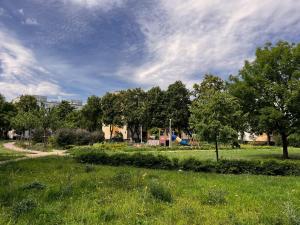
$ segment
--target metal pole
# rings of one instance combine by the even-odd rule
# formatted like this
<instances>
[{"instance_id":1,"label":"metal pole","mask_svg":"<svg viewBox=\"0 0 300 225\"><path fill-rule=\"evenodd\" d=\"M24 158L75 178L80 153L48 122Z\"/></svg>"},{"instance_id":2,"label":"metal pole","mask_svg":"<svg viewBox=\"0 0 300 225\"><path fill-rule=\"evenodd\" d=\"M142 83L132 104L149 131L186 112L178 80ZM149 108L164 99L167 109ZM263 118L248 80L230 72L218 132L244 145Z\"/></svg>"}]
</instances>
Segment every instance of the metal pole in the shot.
<instances>
[{"instance_id":1,"label":"metal pole","mask_svg":"<svg viewBox=\"0 0 300 225\"><path fill-rule=\"evenodd\" d=\"M169 146L171 149L172 145L172 132L171 123L172 119L170 119L169 122Z\"/></svg>"}]
</instances>

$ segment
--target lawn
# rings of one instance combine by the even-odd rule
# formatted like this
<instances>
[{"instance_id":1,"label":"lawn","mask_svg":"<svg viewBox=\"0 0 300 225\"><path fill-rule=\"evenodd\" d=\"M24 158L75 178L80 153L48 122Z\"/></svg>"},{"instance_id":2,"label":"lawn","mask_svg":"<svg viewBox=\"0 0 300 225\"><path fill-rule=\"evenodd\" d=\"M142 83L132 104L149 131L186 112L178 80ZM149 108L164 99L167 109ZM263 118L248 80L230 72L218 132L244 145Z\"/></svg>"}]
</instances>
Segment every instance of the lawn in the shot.
<instances>
[{"instance_id":1,"label":"lawn","mask_svg":"<svg viewBox=\"0 0 300 225\"><path fill-rule=\"evenodd\" d=\"M137 147L127 146L119 144L111 144L97 145L97 144L92 148L106 151L108 153L123 152L131 154L136 152L145 153L149 153L157 155L163 155L172 158L184 159L192 157L199 160L215 160L216 158L215 150L211 147L207 150L190 149L188 148L184 149L180 149L176 148L172 149L160 147L161 148L141 147ZM274 146L260 146L246 145L242 145L240 149L232 149L227 146L227 147L222 146L222 150L219 150L219 155L220 159L247 160L282 160L282 147ZM300 148L289 147L289 154L290 158L289 161L300 162Z\"/></svg>"},{"instance_id":2,"label":"lawn","mask_svg":"<svg viewBox=\"0 0 300 225\"><path fill-rule=\"evenodd\" d=\"M8 150L3 147L4 142L2 141L0 141L0 161L5 161L7 160L19 158L23 156L23 154L21 153L16 152L9 150Z\"/></svg>"},{"instance_id":3,"label":"lawn","mask_svg":"<svg viewBox=\"0 0 300 225\"><path fill-rule=\"evenodd\" d=\"M0 166L0 224L60 224L161 224L251 224L300 224L300 181L298 177L287 177L240 175L226 175L173 171L154 170L123 167L95 166L76 163L72 158L64 158L51 157L21 161Z\"/></svg>"},{"instance_id":4,"label":"lawn","mask_svg":"<svg viewBox=\"0 0 300 225\"><path fill-rule=\"evenodd\" d=\"M282 147L256 146L244 146L240 149L227 149L219 150L219 155L220 159L235 159L252 160L275 159L281 159L282 155ZM173 151L152 151L151 153L164 155L175 158L183 159L192 157L201 160L215 160L216 155L214 150L175 150ZM290 160L293 161L300 162L300 148L296 148L290 147L289 152Z\"/></svg>"}]
</instances>

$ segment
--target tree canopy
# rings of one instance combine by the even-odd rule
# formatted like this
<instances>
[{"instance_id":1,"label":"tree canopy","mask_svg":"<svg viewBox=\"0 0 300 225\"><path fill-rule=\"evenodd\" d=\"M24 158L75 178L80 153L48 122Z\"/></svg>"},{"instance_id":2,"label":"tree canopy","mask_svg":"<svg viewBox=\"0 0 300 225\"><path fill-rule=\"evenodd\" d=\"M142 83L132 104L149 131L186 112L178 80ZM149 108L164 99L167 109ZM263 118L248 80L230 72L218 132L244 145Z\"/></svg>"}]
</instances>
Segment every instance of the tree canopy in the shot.
<instances>
[{"instance_id":1,"label":"tree canopy","mask_svg":"<svg viewBox=\"0 0 300 225\"><path fill-rule=\"evenodd\" d=\"M300 125L300 62L300 45L290 44L287 42L278 42L276 45L266 44L265 47L256 49L256 58L252 62L246 61L244 66L237 77L233 77L230 87L231 93L238 98L242 106L244 112L248 114L248 121L252 130L258 133L263 132L270 132L277 133L281 136L283 148L283 158L288 158L288 136L296 132Z\"/></svg>"}]
</instances>

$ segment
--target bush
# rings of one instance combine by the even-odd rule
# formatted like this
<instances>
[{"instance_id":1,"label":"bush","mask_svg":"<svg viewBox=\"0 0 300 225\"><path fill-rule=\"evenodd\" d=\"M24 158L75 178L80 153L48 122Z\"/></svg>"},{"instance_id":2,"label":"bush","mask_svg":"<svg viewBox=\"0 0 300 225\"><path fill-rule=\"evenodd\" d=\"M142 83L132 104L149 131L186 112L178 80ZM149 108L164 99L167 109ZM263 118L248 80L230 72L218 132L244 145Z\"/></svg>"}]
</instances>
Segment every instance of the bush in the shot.
<instances>
[{"instance_id":1,"label":"bush","mask_svg":"<svg viewBox=\"0 0 300 225\"><path fill-rule=\"evenodd\" d=\"M55 136L55 140L57 145L65 148L66 147L69 145L75 144L76 142L76 135L73 129L64 128L62 129L57 130Z\"/></svg>"},{"instance_id":2,"label":"bush","mask_svg":"<svg viewBox=\"0 0 300 225\"><path fill-rule=\"evenodd\" d=\"M170 203L171 202L173 201L173 198L171 193L169 189L168 189L157 181L152 181L149 186L149 190L152 197L158 200Z\"/></svg>"},{"instance_id":3,"label":"bush","mask_svg":"<svg viewBox=\"0 0 300 225\"><path fill-rule=\"evenodd\" d=\"M273 175L289 175L300 176L300 165L296 163L285 161L280 162L276 161L257 161L235 160L221 160L217 162L215 161L202 161L192 158L181 161L172 159L172 160L165 156L159 155L135 153L131 154L122 153L110 154L87 148L85 151L81 151L74 155L78 162L87 163L109 165L116 166L125 165L144 168L159 169L176 169L189 170L197 172L214 172L224 174L250 174Z\"/></svg>"},{"instance_id":4,"label":"bush","mask_svg":"<svg viewBox=\"0 0 300 225\"><path fill-rule=\"evenodd\" d=\"M66 148L73 145L86 145L91 144L105 140L104 139L104 137L103 132L98 131L90 133L89 131L82 129L76 129L65 128L57 130L57 131L53 139L52 137L51 140L52 145L61 147Z\"/></svg>"},{"instance_id":5,"label":"bush","mask_svg":"<svg viewBox=\"0 0 300 225\"><path fill-rule=\"evenodd\" d=\"M90 136L90 142L91 144L103 142L105 139L103 131L95 131L91 133Z\"/></svg>"},{"instance_id":6,"label":"bush","mask_svg":"<svg viewBox=\"0 0 300 225\"><path fill-rule=\"evenodd\" d=\"M36 129L32 132L32 141L36 143L40 143L44 142L44 130L40 128Z\"/></svg>"},{"instance_id":7,"label":"bush","mask_svg":"<svg viewBox=\"0 0 300 225\"><path fill-rule=\"evenodd\" d=\"M74 144L81 145L88 145L90 142L90 132L87 131L83 129L79 129L75 130L76 143Z\"/></svg>"},{"instance_id":8,"label":"bush","mask_svg":"<svg viewBox=\"0 0 300 225\"><path fill-rule=\"evenodd\" d=\"M300 134L293 134L289 136L288 139L289 145L295 147L300 147Z\"/></svg>"}]
</instances>

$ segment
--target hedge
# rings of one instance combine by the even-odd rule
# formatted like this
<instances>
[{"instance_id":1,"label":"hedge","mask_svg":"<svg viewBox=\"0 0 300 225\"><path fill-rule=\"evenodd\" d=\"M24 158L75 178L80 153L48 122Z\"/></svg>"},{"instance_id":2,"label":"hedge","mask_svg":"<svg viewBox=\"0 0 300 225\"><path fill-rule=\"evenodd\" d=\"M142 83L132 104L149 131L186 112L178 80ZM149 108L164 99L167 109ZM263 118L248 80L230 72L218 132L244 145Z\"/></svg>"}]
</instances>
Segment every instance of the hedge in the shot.
<instances>
[{"instance_id":1,"label":"hedge","mask_svg":"<svg viewBox=\"0 0 300 225\"><path fill-rule=\"evenodd\" d=\"M159 155L137 153L133 154L120 153L114 154L108 154L105 152L88 151L88 152L75 155L75 159L79 162L83 163L98 164L116 166L132 166L142 168L159 169L192 171L199 172L211 172L225 174L246 174L269 175L279 175L284 176L289 175L300 176L300 165L296 163L285 161L280 162L278 161L258 161L236 160L221 160L217 162L215 161L201 161L193 158L185 159L180 161L176 158L171 159L165 156Z\"/></svg>"}]
</instances>

